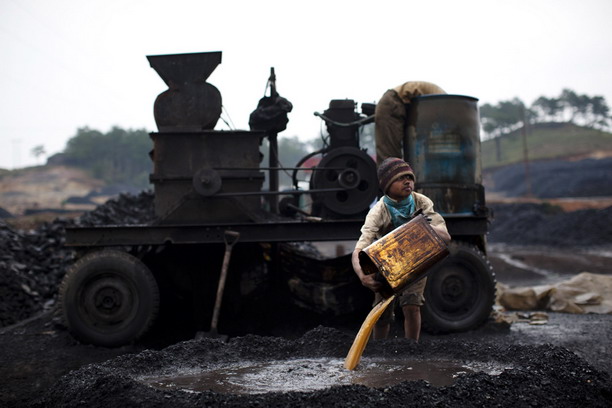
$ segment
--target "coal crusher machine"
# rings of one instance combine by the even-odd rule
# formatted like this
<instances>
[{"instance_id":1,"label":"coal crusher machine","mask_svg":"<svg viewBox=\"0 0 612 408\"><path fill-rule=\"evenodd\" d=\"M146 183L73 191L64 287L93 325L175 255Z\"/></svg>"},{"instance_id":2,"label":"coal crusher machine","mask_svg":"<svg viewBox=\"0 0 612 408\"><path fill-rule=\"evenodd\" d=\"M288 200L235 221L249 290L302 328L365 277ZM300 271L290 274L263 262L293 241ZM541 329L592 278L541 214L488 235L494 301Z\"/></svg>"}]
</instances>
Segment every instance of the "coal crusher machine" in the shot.
<instances>
[{"instance_id":1,"label":"coal crusher machine","mask_svg":"<svg viewBox=\"0 0 612 408\"><path fill-rule=\"evenodd\" d=\"M234 335L264 333L280 321L294 319L288 315L295 308L316 323L355 316L358 322L369 309L373 294L363 287L351 269L350 254L322 258L311 243L356 241L367 210L380 195L374 159L360 145L361 130L373 122L375 105L362 103L360 113L354 100L332 100L322 113L315 113L325 124L329 136L323 148L308 153L292 167L281 167L278 152L278 134L285 129L292 104L277 93L274 68L268 80L269 95L263 97L249 118L250 130L214 130L222 110L221 92L206 80L221 62L221 52L147 56L149 63L169 87L154 100L154 116L158 131L150 134L155 221L142 225L114 225L68 228L65 243L79 254L73 266L68 270L60 288L60 301L65 321L72 334L81 341L104 346L117 346L135 341L149 331L157 320L176 321L193 333L219 331ZM429 274L423 318L425 328L433 332L468 330L481 324L489 315L493 304L495 279L486 255L486 236L489 218L480 177L480 147L477 99L459 95L420 96L411 104L406 129L405 156L420 177L415 189L428 195L445 218L451 235L450 256ZM279 172L291 174L292 186L279 187Z\"/></svg>"}]
</instances>

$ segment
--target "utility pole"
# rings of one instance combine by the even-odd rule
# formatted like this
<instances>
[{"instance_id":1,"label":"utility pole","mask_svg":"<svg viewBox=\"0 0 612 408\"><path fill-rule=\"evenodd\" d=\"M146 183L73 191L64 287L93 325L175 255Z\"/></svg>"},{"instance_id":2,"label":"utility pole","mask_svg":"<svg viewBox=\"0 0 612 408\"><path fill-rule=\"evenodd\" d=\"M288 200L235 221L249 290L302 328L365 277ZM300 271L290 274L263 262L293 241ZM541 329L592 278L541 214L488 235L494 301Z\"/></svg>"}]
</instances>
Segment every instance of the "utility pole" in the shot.
<instances>
[{"instance_id":1,"label":"utility pole","mask_svg":"<svg viewBox=\"0 0 612 408\"><path fill-rule=\"evenodd\" d=\"M12 148L13 152L12 156L13 162L13 166L12 170L14 170L20 166L21 165L20 160L20 146L22 139L18 138L16 138L11 140L12 142Z\"/></svg>"},{"instance_id":2,"label":"utility pole","mask_svg":"<svg viewBox=\"0 0 612 408\"><path fill-rule=\"evenodd\" d=\"M522 119L523 125L521 131L523 143L523 155L525 171L525 175L526 197L532 197L532 191L530 173L530 169L528 153L527 136L527 128L526 111L524 106L522 106L521 111L522 115Z\"/></svg>"},{"instance_id":3,"label":"utility pole","mask_svg":"<svg viewBox=\"0 0 612 408\"><path fill-rule=\"evenodd\" d=\"M496 158L498 163L501 162L502 158L501 153L501 135L498 135L494 138L496 150Z\"/></svg>"}]
</instances>

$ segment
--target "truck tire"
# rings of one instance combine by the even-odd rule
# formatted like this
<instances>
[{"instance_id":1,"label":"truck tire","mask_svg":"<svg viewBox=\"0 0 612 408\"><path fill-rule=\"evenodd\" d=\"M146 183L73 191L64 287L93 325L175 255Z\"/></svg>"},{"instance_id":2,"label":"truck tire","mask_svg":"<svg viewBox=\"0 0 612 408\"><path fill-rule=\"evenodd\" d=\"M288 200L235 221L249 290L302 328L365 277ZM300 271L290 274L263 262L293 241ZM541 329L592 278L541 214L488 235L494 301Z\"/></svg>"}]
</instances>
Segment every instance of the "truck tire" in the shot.
<instances>
[{"instance_id":1,"label":"truck tire","mask_svg":"<svg viewBox=\"0 0 612 408\"><path fill-rule=\"evenodd\" d=\"M486 256L475 246L460 242L452 242L449 246L449 256L429 274L425 291L425 304L422 308L422 324L425 331L432 333L444 333L465 331L473 329L483 324L490 315L495 299L496 281L494 272Z\"/></svg>"},{"instance_id":2,"label":"truck tire","mask_svg":"<svg viewBox=\"0 0 612 408\"><path fill-rule=\"evenodd\" d=\"M150 271L140 260L129 254L116 250L103 250L90 253L79 260L69 269L60 286L60 304L67 327L73 336L82 342L107 347L116 347L130 343L142 336L150 327L156 318L159 308L159 290L155 279Z\"/></svg>"}]
</instances>

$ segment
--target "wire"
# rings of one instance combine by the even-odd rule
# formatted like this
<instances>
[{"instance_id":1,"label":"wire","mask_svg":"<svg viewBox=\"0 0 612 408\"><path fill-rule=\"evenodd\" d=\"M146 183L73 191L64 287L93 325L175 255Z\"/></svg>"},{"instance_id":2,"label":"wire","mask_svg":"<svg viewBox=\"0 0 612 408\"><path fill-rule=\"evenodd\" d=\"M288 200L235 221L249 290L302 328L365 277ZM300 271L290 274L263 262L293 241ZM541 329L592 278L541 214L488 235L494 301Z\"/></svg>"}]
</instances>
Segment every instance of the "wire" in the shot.
<instances>
[{"instance_id":1,"label":"wire","mask_svg":"<svg viewBox=\"0 0 612 408\"><path fill-rule=\"evenodd\" d=\"M221 116L220 119L227 125L230 130L233 130L228 122Z\"/></svg>"},{"instance_id":2,"label":"wire","mask_svg":"<svg viewBox=\"0 0 612 408\"><path fill-rule=\"evenodd\" d=\"M228 126L230 130L235 130L236 128L229 114L229 113L224 105L222 105L222 109L224 113L227 117L230 123L229 123L222 117L220 117L223 122ZM231 126L230 124L231 122Z\"/></svg>"},{"instance_id":3,"label":"wire","mask_svg":"<svg viewBox=\"0 0 612 408\"><path fill-rule=\"evenodd\" d=\"M373 115L351 122L346 123L340 122L335 121L318 112L314 112L314 115L319 117L321 118L326 122L339 127L349 127L358 125L362 125L370 123L373 121L375 116Z\"/></svg>"},{"instance_id":4,"label":"wire","mask_svg":"<svg viewBox=\"0 0 612 408\"><path fill-rule=\"evenodd\" d=\"M323 146L322 146L325 150L328 146L329 148L329 133L326 138L325 136L325 132L323 128L323 125L324 121L320 122L320 135Z\"/></svg>"},{"instance_id":5,"label":"wire","mask_svg":"<svg viewBox=\"0 0 612 408\"><path fill-rule=\"evenodd\" d=\"M292 176L282 164L279 158L278 150L273 148L270 144L269 146L273 152L270 152L276 155L278 166L279 164L278 170L282 170L286 175L287 177L291 178Z\"/></svg>"},{"instance_id":6,"label":"wire","mask_svg":"<svg viewBox=\"0 0 612 408\"><path fill-rule=\"evenodd\" d=\"M324 146L324 148L318 150L310 153L303 157L296 165L291 176L292 181L294 186L296 190L299 189L299 181L307 181L305 180L298 180L297 176L297 172L301 170L301 166L309 159L319 154L323 154L327 152L328 148ZM304 170L308 170L308 168L304 168Z\"/></svg>"}]
</instances>

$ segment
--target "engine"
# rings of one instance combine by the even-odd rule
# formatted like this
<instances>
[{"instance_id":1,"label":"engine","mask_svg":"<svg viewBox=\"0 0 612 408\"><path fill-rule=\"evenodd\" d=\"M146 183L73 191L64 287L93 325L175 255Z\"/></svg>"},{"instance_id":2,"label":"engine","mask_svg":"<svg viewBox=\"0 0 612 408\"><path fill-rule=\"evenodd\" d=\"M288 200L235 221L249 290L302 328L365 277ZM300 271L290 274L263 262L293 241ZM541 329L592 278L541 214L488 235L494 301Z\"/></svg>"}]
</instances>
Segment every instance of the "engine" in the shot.
<instances>
[{"instance_id":1,"label":"engine","mask_svg":"<svg viewBox=\"0 0 612 408\"><path fill-rule=\"evenodd\" d=\"M356 111L356 103L351 99L344 100L332 100L323 114L317 114L325 121L329 136L329 143L327 148L322 151L322 158L314 170L310 182L310 188L313 202L312 209L314 215L331 218L343 218L364 215L368 210L370 205L377 196L379 190L376 173L376 165L374 161L364 150L360 149L359 138L359 131L362 125L369 123L373 120L373 105L363 103L362 110L367 116L360 115Z\"/></svg>"}]
</instances>

